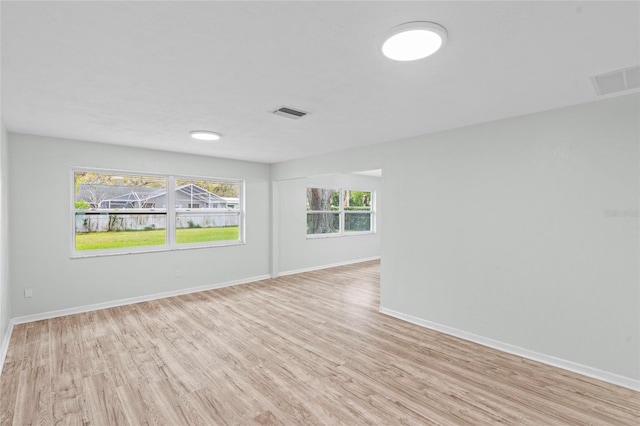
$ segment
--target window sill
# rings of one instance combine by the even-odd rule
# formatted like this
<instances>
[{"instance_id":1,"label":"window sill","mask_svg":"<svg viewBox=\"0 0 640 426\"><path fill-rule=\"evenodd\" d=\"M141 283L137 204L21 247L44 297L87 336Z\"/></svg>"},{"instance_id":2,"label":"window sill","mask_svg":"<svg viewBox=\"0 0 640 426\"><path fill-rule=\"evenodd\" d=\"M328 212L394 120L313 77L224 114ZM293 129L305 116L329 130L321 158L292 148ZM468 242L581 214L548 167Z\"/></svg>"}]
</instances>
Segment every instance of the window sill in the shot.
<instances>
[{"instance_id":1,"label":"window sill","mask_svg":"<svg viewBox=\"0 0 640 426\"><path fill-rule=\"evenodd\" d=\"M246 243L241 241L234 241L232 242L216 244L196 245L183 245L172 247L163 246L159 248L145 248L136 250L108 251L98 251L76 252L71 254L70 259L79 259L116 256L140 254L144 254L166 252L171 252L189 250L225 247L246 245Z\"/></svg>"},{"instance_id":2,"label":"window sill","mask_svg":"<svg viewBox=\"0 0 640 426\"><path fill-rule=\"evenodd\" d=\"M306 237L307 240L334 238L349 237L373 235L377 233L374 231L368 231L364 232L350 232L346 233L318 234L307 234Z\"/></svg>"}]
</instances>

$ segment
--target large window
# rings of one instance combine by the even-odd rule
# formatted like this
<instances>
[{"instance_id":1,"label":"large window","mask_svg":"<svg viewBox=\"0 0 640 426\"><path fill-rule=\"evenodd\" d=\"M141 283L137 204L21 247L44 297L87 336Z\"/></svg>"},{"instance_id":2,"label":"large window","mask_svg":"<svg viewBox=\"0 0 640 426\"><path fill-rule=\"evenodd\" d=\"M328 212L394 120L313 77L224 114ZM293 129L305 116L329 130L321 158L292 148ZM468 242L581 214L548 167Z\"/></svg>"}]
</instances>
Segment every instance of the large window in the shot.
<instances>
[{"instance_id":1,"label":"large window","mask_svg":"<svg viewBox=\"0 0 640 426\"><path fill-rule=\"evenodd\" d=\"M367 191L321 188L307 188L307 237L351 235L367 233L371 233L375 231L373 191Z\"/></svg>"},{"instance_id":2,"label":"large window","mask_svg":"<svg viewBox=\"0 0 640 426\"><path fill-rule=\"evenodd\" d=\"M191 178L166 175L152 175L123 172L88 170L73 170L73 255L78 256L222 245L243 243L242 181L204 178Z\"/></svg>"}]
</instances>

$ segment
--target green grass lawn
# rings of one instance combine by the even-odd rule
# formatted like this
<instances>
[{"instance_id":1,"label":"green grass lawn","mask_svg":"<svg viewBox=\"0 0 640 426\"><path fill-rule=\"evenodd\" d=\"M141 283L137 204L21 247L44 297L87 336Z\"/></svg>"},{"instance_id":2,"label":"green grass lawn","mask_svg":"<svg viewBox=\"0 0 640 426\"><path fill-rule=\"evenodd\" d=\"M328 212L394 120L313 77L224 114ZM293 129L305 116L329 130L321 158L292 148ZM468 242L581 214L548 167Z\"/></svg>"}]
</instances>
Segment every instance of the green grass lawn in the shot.
<instances>
[{"instance_id":1,"label":"green grass lawn","mask_svg":"<svg viewBox=\"0 0 640 426\"><path fill-rule=\"evenodd\" d=\"M76 234L76 250L80 251L145 246L156 246L165 244L165 230L151 230L149 231L128 231L104 232L80 233ZM176 237L177 243L181 244L199 242L238 240L238 226L233 227L211 228L185 228L176 230Z\"/></svg>"},{"instance_id":2,"label":"green grass lawn","mask_svg":"<svg viewBox=\"0 0 640 426\"><path fill-rule=\"evenodd\" d=\"M181 244L186 243L202 242L219 241L238 240L238 226L228 226L230 227L210 228L182 228L176 230L176 242Z\"/></svg>"}]
</instances>

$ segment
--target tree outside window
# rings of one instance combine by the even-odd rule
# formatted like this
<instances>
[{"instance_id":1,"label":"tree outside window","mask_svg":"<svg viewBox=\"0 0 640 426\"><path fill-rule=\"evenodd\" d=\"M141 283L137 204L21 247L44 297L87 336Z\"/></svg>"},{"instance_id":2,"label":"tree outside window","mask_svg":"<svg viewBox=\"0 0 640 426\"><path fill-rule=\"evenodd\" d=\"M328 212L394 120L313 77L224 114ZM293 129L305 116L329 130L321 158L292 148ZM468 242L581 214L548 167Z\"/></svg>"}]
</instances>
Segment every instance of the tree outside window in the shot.
<instances>
[{"instance_id":1,"label":"tree outside window","mask_svg":"<svg viewBox=\"0 0 640 426\"><path fill-rule=\"evenodd\" d=\"M307 189L307 236L314 236L322 235L326 236L373 232L373 219L374 211L372 205L373 191L362 191L311 187Z\"/></svg>"}]
</instances>

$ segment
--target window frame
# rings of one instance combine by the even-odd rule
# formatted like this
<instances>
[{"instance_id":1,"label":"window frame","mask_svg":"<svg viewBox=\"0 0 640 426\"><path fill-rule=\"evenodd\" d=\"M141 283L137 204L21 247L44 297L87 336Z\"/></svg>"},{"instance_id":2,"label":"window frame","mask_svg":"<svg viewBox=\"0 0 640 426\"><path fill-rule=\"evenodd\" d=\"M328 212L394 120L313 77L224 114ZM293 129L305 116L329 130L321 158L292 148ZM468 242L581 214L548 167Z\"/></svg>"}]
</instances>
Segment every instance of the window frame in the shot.
<instances>
[{"instance_id":1,"label":"window frame","mask_svg":"<svg viewBox=\"0 0 640 426\"><path fill-rule=\"evenodd\" d=\"M371 189L359 189L327 186L307 185L305 192L305 198L308 190L313 188L318 189L330 190L339 192L339 209L335 211L313 210L305 210L305 220L309 214L318 213L328 213L339 214L339 232L315 234L310 234L306 233L306 239L336 238L343 237L369 235L376 233L376 191ZM345 210L344 205L344 196L347 191L369 192L371 195L371 211L353 211ZM345 231L345 214L369 213L371 226L369 231Z\"/></svg>"},{"instance_id":2,"label":"window frame","mask_svg":"<svg viewBox=\"0 0 640 426\"><path fill-rule=\"evenodd\" d=\"M245 188L245 180L243 179L163 173L101 168L81 167L73 166L70 170L70 211L71 225L70 229L71 237L71 258L85 258L143 253L163 252L206 248L244 245L246 233ZM76 214L78 210L75 206L75 175L79 172L83 172L107 174L157 177L166 179L166 209L160 208L159 214L166 214L165 242L163 245L138 246L118 248L76 251ZM179 213L192 209L188 208L178 209L175 205L176 180L199 180L235 183L239 184L238 209L215 212L204 208L196 210L206 213L233 214L238 215L238 240L213 241L189 243L176 243L176 219ZM135 209L130 209L125 213L135 213Z\"/></svg>"}]
</instances>

